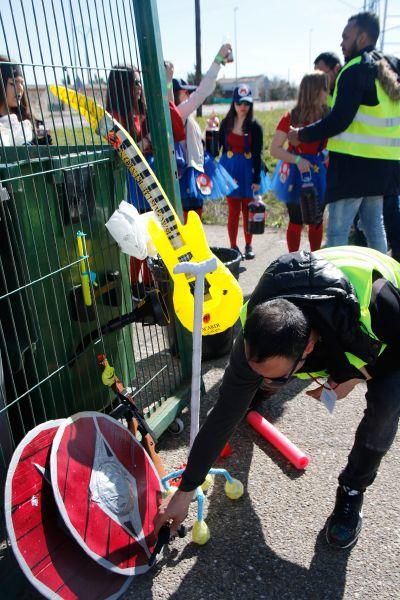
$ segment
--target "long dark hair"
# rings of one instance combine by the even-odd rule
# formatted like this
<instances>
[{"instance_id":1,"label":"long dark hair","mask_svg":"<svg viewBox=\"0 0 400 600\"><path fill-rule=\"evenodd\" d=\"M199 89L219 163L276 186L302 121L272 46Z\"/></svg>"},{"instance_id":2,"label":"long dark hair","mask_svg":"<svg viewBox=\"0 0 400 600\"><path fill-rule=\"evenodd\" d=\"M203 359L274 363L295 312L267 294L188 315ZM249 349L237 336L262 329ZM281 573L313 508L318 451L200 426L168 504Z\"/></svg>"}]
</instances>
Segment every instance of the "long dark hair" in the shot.
<instances>
[{"instance_id":1,"label":"long dark hair","mask_svg":"<svg viewBox=\"0 0 400 600\"><path fill-rule=\"evenodd\" d=\"M11 64L11 59L5 55L0 55L0 107L6 107L6 108L10 114L16 114L20 122L27 119L33 121L29 105L27 95L25 89L20 101L18 107L8 107L6 96L6 92L8 80L19 76L23 76L22 71L20 66L16 64Z\"/></svg>"},{"instance_id":2,"label":"long dark hair","mask_svg":"<svg viewBox=\"0 0 400 600\"><path fill-rule=\"evenodd\" d=\"M224 120L226 125L226 131L229 133L234 128L235 124L236 111L235 103L232 97L232 104L231 104ZM250 133L250 129L253 118L253 103L249 103L250 107L242 126L242 133Z\"/></svg>"},{"instance_id":3,"label":"long dark hair","mask_svg":"<svg viewBox=\"0 0 400 600\"><path fill-rule=\"evenodd\" d=\"M128 131L136 137L137 133L134 123L134 116L147 116L147 108L143 96L139 97L136 92L135 75L138 71L137 67L130 65L116 65L110 71L107 84L106 110L114 115ZM141 127L141 136L144 137L148 132L146 120L144 118Z\"/></svg>"},{"instance_id":4,"label":"long dark hair","mask_svg":"<svg viewBox=\"0 0 400 600\"><path fill-rule=\"evenodd\" d=\"M226 124L226 130L228 133L233 130L236 114L235 103L232 101L231 105L226 116L224 120ZM253 120L253 105L251 102L250 107L242 126L242 132L247 135L250 132L251 124Z\"/></svg>"}]
</instances>

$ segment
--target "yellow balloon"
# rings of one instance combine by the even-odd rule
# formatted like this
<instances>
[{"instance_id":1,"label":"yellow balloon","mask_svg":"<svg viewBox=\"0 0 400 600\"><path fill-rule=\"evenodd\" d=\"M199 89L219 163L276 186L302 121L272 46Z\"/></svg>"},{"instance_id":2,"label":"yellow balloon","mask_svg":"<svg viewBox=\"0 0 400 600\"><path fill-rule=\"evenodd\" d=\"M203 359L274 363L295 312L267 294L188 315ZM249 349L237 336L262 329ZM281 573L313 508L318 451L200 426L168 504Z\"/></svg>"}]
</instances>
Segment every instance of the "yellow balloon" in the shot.
<instances>
[{"instance_id":1,"label":"yellow balloon","mask_svg":"<svg viewBox=\"0 0 400 600\"><path fill-rule=\"evenodd\" d=\"M213 482L213 477L211 474L207 474L206 478L201 487L203 491L207 491L209 489Z\"/></svg>"},{"instance_id":2,"label":"yellow balloon","mask_svg":"<svg viewBox=\"0 0 400 600\"><path fill-rule=\"evenodd\" d=\"M228 497L229 498L233 500L239 499L243 494L244 492L244 487L242 483L238 480L234 478L231 484L229 481L226 481L225 486L225 492Z\"/></svg>"},{"instance_id":3,"label":"yellow balloon","mask_svg":"<svg viewBox=\"0 0 400 600\"><path fill-rule=\"evenodd\" d=\"M197 544L202 545L206 544L210 538L210 532L208 527L205 521L201 520L202 521L196 521L193 526L192 534L192 538L193 542Z\"/></svg>"}]
</instances>

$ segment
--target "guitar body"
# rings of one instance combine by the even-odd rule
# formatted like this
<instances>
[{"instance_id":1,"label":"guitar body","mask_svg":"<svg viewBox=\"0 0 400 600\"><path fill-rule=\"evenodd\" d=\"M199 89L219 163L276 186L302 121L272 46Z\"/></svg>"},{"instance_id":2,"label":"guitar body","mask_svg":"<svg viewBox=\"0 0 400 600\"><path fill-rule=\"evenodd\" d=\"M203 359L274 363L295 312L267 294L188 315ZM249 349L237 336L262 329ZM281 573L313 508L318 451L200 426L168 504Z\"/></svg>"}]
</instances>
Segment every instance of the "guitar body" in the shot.
<instances>
[{"instance_id":1,"label":"guitar body","mask_svg":"<svg viewBox=\"0 0 400 600\"><path fill-rule=\"evenodd\" d=\"M213 256L208 244L202 224L197 214L191 211L186 225L182 225L168 198L137 145L126 130L119 123L91 98L61 86L49 86L52 93L84 116L95 130L117 151L121 159L134 178L158 219L149 221L148 230L154 245L166 266L174 284L173 304L176 314L183 326L192 332L194 315L194 277L184 274L174 275L174 267L180 262L201 262ZM234 325L238 318L243 301L241 288L232 273L218 260L218 269L206 276L203 312L203 321L202 332L204 336L220 333Z\"/></svg>"},{"instance_id":2,"label":"guitar body","mask_svg":"<svg viewBox=\"0 0 400 600\"><path fill-rule=\"evenodd\" d=\"M166 266L174 284L173 301L176 314L183 326L190 331L193 331L194 297L190 284L195 278L188 279L185 274L174 274L173 270L179 260L190 252L193 262L199 262L204 261L214 256L209 247L200 218L194 211L189 211L186 225L179 224L179 228L183 241L190 240L190 244L186 244L177 251L169 244L168 239L161 226L155 221L149 221L149 233L156 248ZM242 291L237 281L221 261L217 258L217 270L206 276L206 282L209 287L208 292L205 296L203 306L203 312L202 335L211 335L220 333L235 324L243 301Z\"/></svg>"}]
</instances>

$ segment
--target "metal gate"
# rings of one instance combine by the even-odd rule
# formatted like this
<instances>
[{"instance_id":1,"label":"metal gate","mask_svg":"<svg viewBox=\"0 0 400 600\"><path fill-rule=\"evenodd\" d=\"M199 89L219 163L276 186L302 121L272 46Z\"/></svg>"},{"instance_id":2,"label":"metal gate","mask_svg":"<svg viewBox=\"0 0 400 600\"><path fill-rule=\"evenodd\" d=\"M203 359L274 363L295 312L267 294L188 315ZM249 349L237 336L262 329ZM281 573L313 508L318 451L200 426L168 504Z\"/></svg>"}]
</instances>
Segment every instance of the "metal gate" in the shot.
<instances>
[{"instance_id":1,"label":"metal gate","mask_svg":"<svg viewBox=\"0 0 400 600\"><path fill-rule=\"evenodd\" d=\"M187 337L174 320L169 277L156 259L144 277L145 266L133 264L110 237L104 224L127 194L127 172L114 151L94 134L83 119L51 96L48 85L65 84L107 105L107 84L112 66L135 66L136 85L143 88L149 107L142 101L137 117L151 136L158 174L173 203L180 210L167 109L166 94L157 94L164 84L154 1L108 0L11 0L2 2L0 17L0 202L0 468L1 502L6 469L15 446L30 428L46 420L69 415L80 410L109 410L113 395L102 383L96 355L105 354L124 383L132 388L138 403L159 435L175 417L184 400L189 372ZM0 528L0 565L3 595L18 598L18 584L10 565L12 561L3 524ZM148 298L156 288L167 306L169 318L155 323ZM125 326L121 317L136 314L134 322ZM150 31L154 41L143 35L143 29ZM23 76L26 89L17 88ZM6 86L12 86L16 103Z\"/></svg>"}]
</instances>

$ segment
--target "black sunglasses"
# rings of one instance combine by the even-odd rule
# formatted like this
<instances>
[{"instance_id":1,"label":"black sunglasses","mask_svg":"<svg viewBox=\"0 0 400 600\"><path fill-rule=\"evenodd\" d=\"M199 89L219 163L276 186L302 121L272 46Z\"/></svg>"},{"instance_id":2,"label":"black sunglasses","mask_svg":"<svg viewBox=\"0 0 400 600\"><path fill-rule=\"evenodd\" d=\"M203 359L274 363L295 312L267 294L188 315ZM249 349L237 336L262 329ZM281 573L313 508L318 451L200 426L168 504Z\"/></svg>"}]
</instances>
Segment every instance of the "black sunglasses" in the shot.
<instances>
[{"instance_id":1,"label":"black sunglasses","mask_svg":"<svg viewBox=\"0 0 400 600\"><path fill-rule=\"evenodd\" d=\"M272 382L278 384L285 384L289 381L296 369L300 363L305 361L307 357L303 357L303 353L304 351L303 349L301 353L295 361L290 371L287 375L283 377L271 378L270 377L264 379L268 382Z\"/></svg>"},{"instance_id":2,"label":"black sunglasses","mask_svg":"<svg viewBox=\"0 0 400 600\"><path fill-rule=\"evenodd\" d=\"M142 85L141 81L139 79L135 79L134 81L134 85L138 87L141 87Z\"/></svg>"}]
</instances>

